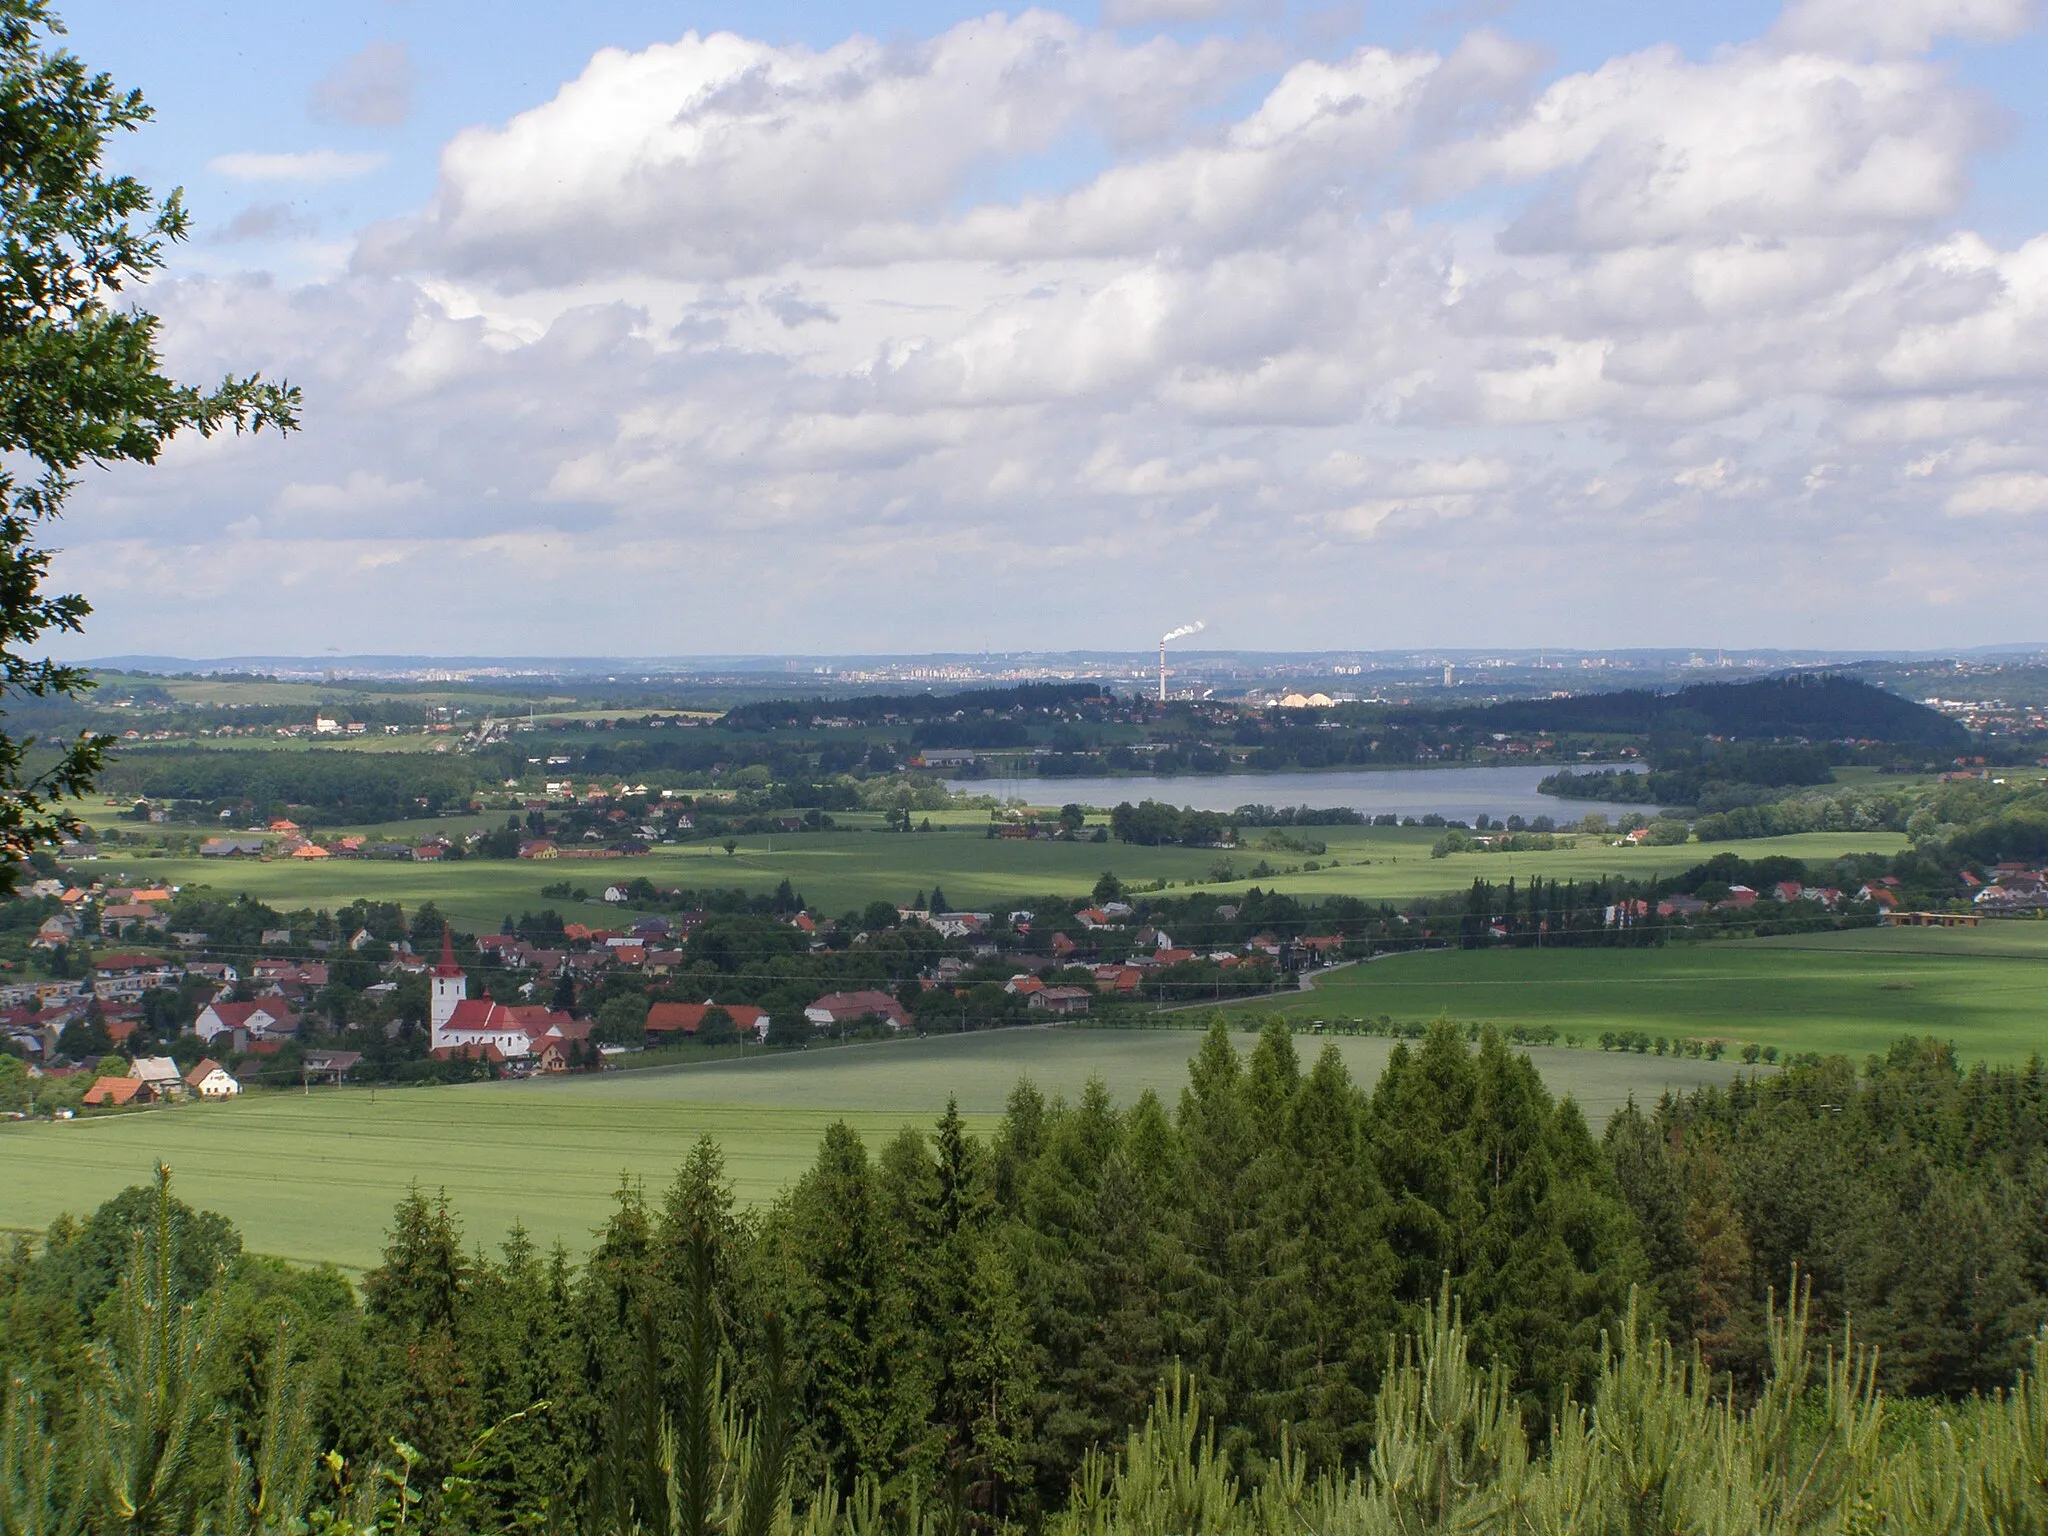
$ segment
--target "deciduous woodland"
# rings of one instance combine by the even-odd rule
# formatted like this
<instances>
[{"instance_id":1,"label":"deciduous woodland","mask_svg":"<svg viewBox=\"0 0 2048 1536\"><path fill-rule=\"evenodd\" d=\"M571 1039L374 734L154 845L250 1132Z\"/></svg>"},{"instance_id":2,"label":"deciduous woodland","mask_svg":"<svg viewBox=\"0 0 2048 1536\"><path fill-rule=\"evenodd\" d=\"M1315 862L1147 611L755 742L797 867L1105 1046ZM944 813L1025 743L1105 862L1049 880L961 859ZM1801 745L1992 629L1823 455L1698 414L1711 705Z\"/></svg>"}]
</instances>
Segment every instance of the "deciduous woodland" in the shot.
<instances>
[{"instance_id":1,"label":"deciduous woodland","mask_svg":"<svg viewBox=\"0 0 2048 1536\"><path fill-rule=\"evenodd\" d=\"M1908 1040L1858 1069L1839 1059L1619 1113L1600 1135L1493 1034L1472 1045L1449 1024L1395 1053L1376 1085L1350 1082L1334 1051L1306 1064L1277 1023L1242 1057L1219 1027L1199 1043L1178 1103L1115 1104L1099 1082L1068 1104L1020 1083L996 1132L977 1139L951 1110L875 1149L836 1125L797 1184L764 1210L736 1209L708 1140L661 1191L627 1180L585 1255L518 1237L484 1254L427 1180L395 1212L383 1261L359 1281L245 1255L230 1224L143 1187L14 1249L0 1273L0 1353L9 1377L0 1530L283 1530L311 1510L315 1529L1309 1531L2039 1531L2047 1520L2048 1068L1961 1070L1940 1045Z\"/></svg>"}]
</instances>

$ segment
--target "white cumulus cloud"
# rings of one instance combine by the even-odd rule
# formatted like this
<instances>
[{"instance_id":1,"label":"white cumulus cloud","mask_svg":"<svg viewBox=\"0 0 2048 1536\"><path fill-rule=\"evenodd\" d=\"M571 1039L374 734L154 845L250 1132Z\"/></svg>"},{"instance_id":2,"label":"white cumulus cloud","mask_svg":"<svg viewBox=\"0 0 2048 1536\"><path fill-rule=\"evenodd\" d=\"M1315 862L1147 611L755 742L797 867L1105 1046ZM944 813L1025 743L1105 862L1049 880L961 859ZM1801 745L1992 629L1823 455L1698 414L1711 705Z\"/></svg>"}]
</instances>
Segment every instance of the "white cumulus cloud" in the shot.
<instances>
[{"instance_id":1,"label":"white cumulus cloud","mask_svg":"<svg viewBox=\"0 0 2048 1536\"><path fill-rule=\"evenodd\" d=\"M2009 37L2032 13L1994 0L1862 9L1801 0L1770 33L1698 58L1657 46L1560 73L1504 33L1480 29L1438 51L1369 43L1317 58L1287 54L1269 35L1143 34L1181 16L1137 0L1093 28L1054 12L990 13L924 36L803 48L722 32L600 54L530 109L452 137L424 207L362 233L347 271L321 281L186 275L152 287L172 365L190 378L259 366L305 388L306 432L175 449L157 469L98 475L81 491L62 570L95 598L108 651L132 612L157 648L206 649L212 592L242 592L276 648L634 651L1110 644L1153 589L1210 613L1218 643L1347 645L1509 640L1922 644L2002 617L1950 601L1956 591L2048 579L2048 473L2048 230L1996 237L1969 227L1971 170L1990 136L1987 104L1922 51L1940 37ZM224 156L217 169L252 181L365 173L374 156ZM280 599L250 571L319 571Z\"/></svg>"},{"instance_id":2,"label":"white cumulus cloud","mask_svg":"<svg viewBox=\"0 0 2048 1536\"><path fill-rule=\"evenodd\" d=\"M387 159L382 153L350 153L329 149L298 152L236 152L215 157L208 165L214 172L240 181L281 181L315 183L352 179L380 169Z\"/></svg>"}]
</instances>

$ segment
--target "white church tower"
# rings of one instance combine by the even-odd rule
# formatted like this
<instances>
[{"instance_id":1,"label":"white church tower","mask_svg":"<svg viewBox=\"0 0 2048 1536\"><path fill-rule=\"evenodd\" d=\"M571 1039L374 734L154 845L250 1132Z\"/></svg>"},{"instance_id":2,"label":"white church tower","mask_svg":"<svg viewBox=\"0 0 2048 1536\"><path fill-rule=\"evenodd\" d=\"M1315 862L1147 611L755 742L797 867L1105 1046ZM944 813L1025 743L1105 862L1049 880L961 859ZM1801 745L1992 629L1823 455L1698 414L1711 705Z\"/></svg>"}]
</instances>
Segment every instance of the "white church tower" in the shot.
<instances>
[{"instance_id":1,"label":"white church tower","mask_svg":"<svg viewBox=\"0 0 2048 1536\"><path fill-rule=\"evenodd\" d=\"M442 1044L440 1035L459 1005L466 997L466 976L456 963L452 943L452 932L444 926L444 939L441 959L431 974L430 1035L432 1045L437 1048Z\"/></svg>"}]
</instances>

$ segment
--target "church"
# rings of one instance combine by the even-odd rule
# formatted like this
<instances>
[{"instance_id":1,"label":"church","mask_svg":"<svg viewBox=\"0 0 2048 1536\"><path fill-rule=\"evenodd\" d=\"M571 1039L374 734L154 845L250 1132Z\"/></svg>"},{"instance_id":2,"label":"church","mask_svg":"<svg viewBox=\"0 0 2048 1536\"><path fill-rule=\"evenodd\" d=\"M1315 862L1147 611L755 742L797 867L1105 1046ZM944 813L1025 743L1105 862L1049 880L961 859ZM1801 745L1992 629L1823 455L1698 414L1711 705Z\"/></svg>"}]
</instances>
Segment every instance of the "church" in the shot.
<instances>
[{"instance_id":1,"label":"church","mask_svg":"<svg viewBox=\"0 0 2048 1536\"><path fill-rule=\"evenodd\" d=\"M511 1062L559 1060L566 1043L588 1039L589 1023L540 1006L507 1006L487 998L471 999L467 994L467 975L456 963L450 930L444 928L442 954L430 977L430 1045L434 1055L445 1058L460 1055Z\"/></svg>"}]
</instances>

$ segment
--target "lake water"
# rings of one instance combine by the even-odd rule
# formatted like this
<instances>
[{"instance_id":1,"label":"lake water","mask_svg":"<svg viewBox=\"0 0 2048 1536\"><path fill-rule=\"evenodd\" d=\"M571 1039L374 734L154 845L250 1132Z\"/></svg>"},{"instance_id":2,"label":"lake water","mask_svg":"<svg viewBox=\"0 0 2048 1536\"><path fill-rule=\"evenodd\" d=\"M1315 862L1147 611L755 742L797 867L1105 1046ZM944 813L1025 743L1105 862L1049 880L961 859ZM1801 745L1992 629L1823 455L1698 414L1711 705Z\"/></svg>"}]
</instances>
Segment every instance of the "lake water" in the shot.
<instances>
[{"instance_id":1,"label":"lake water","mask_svg":"<svg viewBox=\"0 0 2048 1536\"><path fill-rule=\"evenodd\" d=\"M1482 813L1496 819L1549 815L1563 822L1596 810L1615 816L1632 809L1652 813L1656 807L1561 799L1537 793L1538 782L1557 769L1545 765L1412 769L1372 769L1230 775L1135 776L1116 778L990 778L949 782L955 792L1021 799L1032 805L1051 806L1072 803L1101 807L1152 799L1184 808L1228 812L1248 803L1283 807L1350 808L1371 815L1421 816L1432 813L1469 822Z\"/></svg>"}]
</instances>

